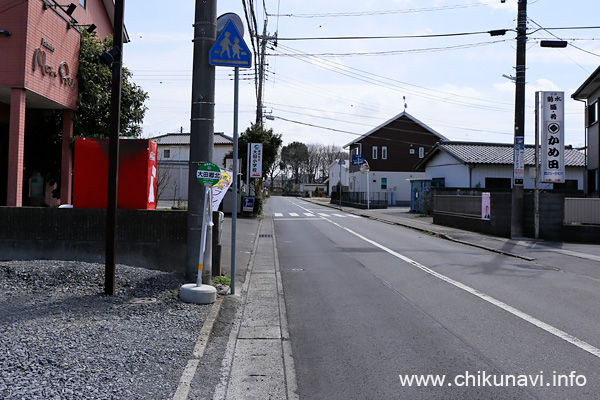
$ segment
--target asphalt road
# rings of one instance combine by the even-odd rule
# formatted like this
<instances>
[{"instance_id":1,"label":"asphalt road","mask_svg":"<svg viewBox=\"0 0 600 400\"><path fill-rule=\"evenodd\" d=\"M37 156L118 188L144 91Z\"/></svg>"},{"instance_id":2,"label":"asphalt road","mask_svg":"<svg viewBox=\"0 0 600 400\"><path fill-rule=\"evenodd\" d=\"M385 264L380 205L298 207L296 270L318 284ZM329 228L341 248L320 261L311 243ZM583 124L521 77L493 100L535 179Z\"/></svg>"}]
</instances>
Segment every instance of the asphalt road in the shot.
<instances>
[{"instance_id":1,"label":"asphalt road","mask_svg":"<svg viewBox=\"0 0 600 400\"><path fill-rule=\"evenodd\" d=\"M594 277L600 263L556 253L539 261L529 262L450 242L411 230L362 218L292 198L272 197L265 217L275 219L275 234L284 289L292 348L300 398L307 399L409 399L518 399L529 398L552 399L596 399L600 390L600 281ZM439 379L437 384L408 384L407 379Z\"/></svg>"}]
</instances>

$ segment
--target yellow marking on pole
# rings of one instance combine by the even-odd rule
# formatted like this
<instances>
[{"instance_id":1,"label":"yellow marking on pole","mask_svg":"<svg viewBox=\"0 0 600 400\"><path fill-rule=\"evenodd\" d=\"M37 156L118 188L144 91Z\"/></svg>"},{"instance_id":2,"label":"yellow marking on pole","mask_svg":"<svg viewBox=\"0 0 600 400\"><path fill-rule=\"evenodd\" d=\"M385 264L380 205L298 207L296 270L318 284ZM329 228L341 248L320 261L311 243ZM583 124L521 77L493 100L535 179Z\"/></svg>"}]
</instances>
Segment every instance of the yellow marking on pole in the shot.
<instances>
[{"instance_id":1,"label":"yellow marking on pole","mask_svg":"<svg viewBox=\"0 0 600 400\"><path fill-rule=\"evenodd\" d=\"M199 263L198 266L198 271L202 271L203 269L203 263Z\"/></svg>"}]
</instances>

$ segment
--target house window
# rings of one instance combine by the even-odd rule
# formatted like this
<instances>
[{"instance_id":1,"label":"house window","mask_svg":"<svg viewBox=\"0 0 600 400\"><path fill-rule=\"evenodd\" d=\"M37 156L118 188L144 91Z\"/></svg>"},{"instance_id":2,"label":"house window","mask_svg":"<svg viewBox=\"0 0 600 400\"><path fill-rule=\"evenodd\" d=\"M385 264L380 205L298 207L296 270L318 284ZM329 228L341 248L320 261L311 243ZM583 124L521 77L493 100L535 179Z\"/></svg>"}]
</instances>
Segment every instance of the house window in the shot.
<instances>
[{"instance_id":1,"label":"house window","mask_svg":"<svg viewBox=\"0 0 600 400\"><path fill-rule=\"evenodd\" d=\"M381 179L381 189L383 190L387 189L387 178L383 177Z\"/></svg>"},{"instance_id":2,"label":"house window","mask_svg":"<svg viewBox=\"0 0 600 400\"><path fill-rule=\"evenodd\" d=\"M433 181L438 182L438 187L445 187L445 178L432 178Z\"/></svg>"},{"instance_id":3,"label":"house window","mask_svg":"<svg viewBox=\"0 0 600 400\"><path fill-rule=\"evenodd\" d=\"M378 150L377 146L373 146L372 149L372 158L373 160L377 159L378 153L377 155L378 151Z\"/></svg>"},{"instance_id":4,"label":"house window","mask_svg":"<svg viewBox=\"0 0 600 400\"><path fill-rule=\"evenodd\" d=\"M416 154L415 153L415 149L414 148L410 148L409 153L412 155Z\"/></svg>"},{"instance_id":5,"label":"house window","mask_svg":"<svg viewBox=\"0 0 600 400\"><path fill-rule=\"evenodd\" d=\"M354 155L358 155L359 153L359 147L354 147L353 150L352 149Z\"/></svg>"},{"instance_id":6,"label":"house window","mask_svg":"<svg viewBox=\"0 0 600 400\"><path fill-rule=\"evenodd\" d=\"M165 149L163 154L163 158L170 158L170 149Z\"/></svg>"},{"instance_id":7,"label":"house window","mask_svg":"<svg viewBox=\"0 0 600 400\"><path fill-rule=\"evenodd\" d=\"M597 101L587 107L587 125L588 127L598 122L598 101Z\"/></svg>"},{"instance_id":8,"label":"house window","mask_svg":"<svg viewBox=\"0 0 600 400\"><path fill-rule=\"evenodd\" d=\"M387 147L383 146L382 147L381 156L383 160L386 160L387 158Z\"/></svg>"},{"instance_id":9,"label":"house window","mask_svg":"<svg viewBox=\"0 0 600 400\"><path fill-rule=\"evenodd\" d=\"M419 158L424 158L424 149L423 147L419 147Z\"/></svg>"},{"instance_id":10,"label":"house window","mask_svg":"<svg viewBox=\"0 0 600 400\"><path fill-rule=\"evenodd\" d=\"M86 0L79 0L79 4L84 8L86 8Z\"/></svg>"}]
</instances>

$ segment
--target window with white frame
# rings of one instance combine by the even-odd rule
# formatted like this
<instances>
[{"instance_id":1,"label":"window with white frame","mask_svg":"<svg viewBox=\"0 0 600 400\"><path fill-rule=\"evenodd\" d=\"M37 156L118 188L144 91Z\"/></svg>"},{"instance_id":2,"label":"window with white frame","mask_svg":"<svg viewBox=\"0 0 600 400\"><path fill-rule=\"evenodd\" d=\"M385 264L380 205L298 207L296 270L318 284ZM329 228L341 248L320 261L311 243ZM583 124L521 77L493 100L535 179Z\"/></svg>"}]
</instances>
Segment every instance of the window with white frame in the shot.
<instances>
[{"instance_id":1,"label":"window with white frame","mask_svg":"<svg viewBox=\"0 0 600 400\"><path fill-rule=\"evenodd\" d=\"M409 152L411 155L415 154L415 149L414 148L410 148Z\"/></svg>"},{"instance_id":2,"label":"window with white frame","mask_svg":"<svg viewBox=\"0 0 600 400\"><path fill-rule=\"evenodd\" d=\"M423 147L419 147L419 158L424 158L424 149Z\"/></svg>"},{"instance_id":3,"label":"window with white frame","mask_svg":"<svg viewBox=\"0 0 600 400\"><path fill-rule=\"evenodd\" d=\"M377 146L373 146L372 149L372 158L373 160L377 159L378 155L378 150Z\"/></svg>"},{"instance_id":4,"label":"window with white frame","mask_svg":"<svg viewBox=\"0 0 600 400\"><path fill-rule=\"evenodd\" d=\"M381 156L383 160L386 160L387 158L387 148L386 146L382 146L381 152Z\"/></svg>"},{"instance_id":5,"label":"window with white frame","mask_svg":"<svg viewBox=\"0 0 600 400\"><path fill-rule=\"evenodd\" d=\"M598 122L598 101L597 101L592 104L590 104L587 108L587 125L588 127Z\"/></svg>"}]
</instances>

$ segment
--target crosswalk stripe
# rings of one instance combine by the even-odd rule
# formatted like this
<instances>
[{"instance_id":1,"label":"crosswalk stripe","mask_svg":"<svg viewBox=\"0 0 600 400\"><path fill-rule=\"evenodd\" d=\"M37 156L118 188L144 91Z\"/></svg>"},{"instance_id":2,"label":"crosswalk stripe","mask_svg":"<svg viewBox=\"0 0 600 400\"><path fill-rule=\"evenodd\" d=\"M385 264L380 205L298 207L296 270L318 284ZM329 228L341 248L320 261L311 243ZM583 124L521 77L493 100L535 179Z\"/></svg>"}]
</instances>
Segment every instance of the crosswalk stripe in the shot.
<instances>
[{"instance_id":1,"label":"crosswalk stripe","mask_svg":"<svg viewBox=\"0 0 600 400\"><path fill-rule=\"evenodd\" d=\"M296 213L289 213L290 216L295 217L297 217L300 216Z\"/></svg>"},{"instance_id":2,"label":"crosswalk stripe","mask_svg":"<svg viewBox=\"0 0 600 400\"><path fill-rule=\"evenodd\" d=\"M283 217L283 213L274 213L274 216L277 217Z\"/></svg>"},{"instance_id":3,"label":"crosswalk stripe","mask_svg":"<svg viewBox=\"0 0 600 400\"><path fill-rule=\"evenodd\" d=\"M310 217L314 217L314 214L310 213L304 213L305 216Z\"/></svg>"},{"instance_id":4,"label":"crosswalk stripe","mask_svg":"<svg viewBox=\"0 0 600 400\"><path fill-rule=\"evenodd\" d=\"M333 214L331 215L336 216L341 218L345 218L346 216L345 215L337 214Z\"/></svg>"},{"instance_id":5,"label":"crosswalk stripe","mask_svg":"<svg viewBox=\"0 0 600 400\"><path fill-rule=\"evenodd\" d=\"M317 214L324 217L328 217L329 215L325 213L319 213Z\"/></svg>"}]
</instances>

